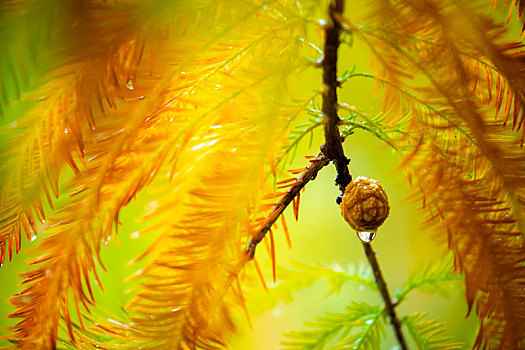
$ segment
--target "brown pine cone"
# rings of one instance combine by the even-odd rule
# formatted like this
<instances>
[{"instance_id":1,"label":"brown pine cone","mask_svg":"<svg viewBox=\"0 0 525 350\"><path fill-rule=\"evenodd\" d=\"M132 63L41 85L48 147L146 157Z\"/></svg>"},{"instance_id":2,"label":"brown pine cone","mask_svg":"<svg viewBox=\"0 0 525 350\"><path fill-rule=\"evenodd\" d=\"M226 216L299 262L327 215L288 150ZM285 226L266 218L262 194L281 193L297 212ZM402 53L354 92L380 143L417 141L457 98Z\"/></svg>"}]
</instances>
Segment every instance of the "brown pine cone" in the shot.
<instances>
[{"instance_id":1,"label":"brown pine cone","mask_svg":"<svg viewBox=\"0 0 525 350\"><path fill-rule=\"evenodd\" d=\"M389 213L389 205L387 196L384 190L378 181L365 177L361 176L356 178L346 187L340 207L342 215L350 226L358 232L370 232L368 241L372 240L378 227L383 224Z\"/></svg>"}]
</instances>

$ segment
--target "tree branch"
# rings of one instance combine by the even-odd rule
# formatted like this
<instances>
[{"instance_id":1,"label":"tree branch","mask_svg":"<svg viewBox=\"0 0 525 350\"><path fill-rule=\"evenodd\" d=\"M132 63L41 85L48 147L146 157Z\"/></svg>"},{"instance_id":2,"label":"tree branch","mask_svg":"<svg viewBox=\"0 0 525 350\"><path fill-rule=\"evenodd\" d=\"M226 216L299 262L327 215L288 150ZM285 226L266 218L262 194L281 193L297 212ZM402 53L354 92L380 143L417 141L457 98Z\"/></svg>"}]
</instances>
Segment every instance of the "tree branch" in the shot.
<instances>
[{"instance_id":1,"label":"tree branch","mask_svg":"<svg viewBox=\"0 0 525 350\"><path fill-rule=\"evenodd\" d=\"M385 304L386 311L390 319L391 324L394 329L396 337L400 345L402 350L406 350L407 346L402 333L401 328L401 324L396 314L395 310L395 306L392 302L390 294L386 283L384 279L380 268L374 252L370 243L362 242L366 256L370 265L372 268L375 280Z\"/></svg>"},{"instance_id":2,"label":"tree branch","mask_svg":"<svg viewBox=\"0 0 525 350\"><path fill-rule=\"evenodd\" d=\"M350 160L345 157L339 132L340 119L337 112L338 101L337 96L337 88L339 85L337 78L337 71L338 49L340 42L341 25L339 20L342 16L344 5L344 0L335 0L329 6L329 21L325 28L324 58L322 62L323 76L322 105L322 112L327 120L325 126L324 132L325 136L325 143L322 147L322 151L335 165L337 172L336 184L342 192L351 181L352 179L347 166Z\"/></svg>"},{"instance_id":3,"label":"tree branch","mask_svg":"<svg viewBox=\"0 0 525 350\"><path fill-rule=\"evenodd\" d=\"M323 79L322 110L324 115L327 119L325 126L325 143L322 148L328 159L333 161L336 168L337 174L336 183L342 192L352 180L348 167L349 159L345 157L339 130L339 125L341 121L337 113L337 89L338 85L337 74L337 53L340 42L339 38L341 27L339 20L342 16L344 5L344 0L333 0L329 7L329 13L330 21L325 28L325 35L324 56L322 64L323 72ZM396 315L395 306L392 302L389 292L373 250L370 243L362 242L369 263L373 271L374 277L384 301L386 310L389 316L397 338L402 350L408 349L401 330L401 324Z\"/></svg>"},{"instance_id":4,"label":"tree branch","mask_svg":"<svg viewBox=\"0 0 525 350\"><path fill-rule=\"evenodd\" d=\"M254 235L250 241L247 251L251 258L254 255L256 246L261 242L271 227L286 208L300 192L308 182L314 179L319 171L330 162L322 151L312 162L312 164L297 178L295 183L290 187L288 191L279 201L274 207L264 223Z\"/></svg>"}]
</instances>

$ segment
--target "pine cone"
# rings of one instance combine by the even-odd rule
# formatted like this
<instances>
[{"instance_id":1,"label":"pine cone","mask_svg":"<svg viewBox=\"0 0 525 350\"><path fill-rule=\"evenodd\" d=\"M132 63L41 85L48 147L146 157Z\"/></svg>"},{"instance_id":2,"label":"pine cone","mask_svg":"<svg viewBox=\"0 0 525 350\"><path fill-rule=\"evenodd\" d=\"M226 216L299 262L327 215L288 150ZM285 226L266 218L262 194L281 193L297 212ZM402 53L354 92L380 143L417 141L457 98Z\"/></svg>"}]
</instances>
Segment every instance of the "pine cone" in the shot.
<instances>
[{"instance_id":1,"label":"pine cone","mask_svg":"<svg viewBox=\"0 0 525 350\"><path fill-rule=\"evenodd\" d=\"M352 228L358 232L370 232L371 234L367 242L372 240L378 227L385 221L389 213L389 205L387 196L383 188L378 181L366 177L360 176L353 180L346 188L342 199L341 208L341 214Z\"/></svg>"}]
</instances>

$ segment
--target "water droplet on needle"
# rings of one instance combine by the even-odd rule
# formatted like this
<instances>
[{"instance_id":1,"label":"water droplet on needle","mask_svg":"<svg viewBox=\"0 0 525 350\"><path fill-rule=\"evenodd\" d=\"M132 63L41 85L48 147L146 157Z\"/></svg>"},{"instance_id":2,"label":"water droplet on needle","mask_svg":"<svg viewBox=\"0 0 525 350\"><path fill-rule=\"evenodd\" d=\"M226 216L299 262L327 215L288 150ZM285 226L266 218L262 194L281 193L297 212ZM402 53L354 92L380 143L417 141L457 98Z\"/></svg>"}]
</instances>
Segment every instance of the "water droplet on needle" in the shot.
<instances>
[{"instance_id":1,"label":"water droplet on needle","mask_svg":"<svg viewBox=\"0 0 525 350\"><path fill-rule=\"evenodd\" d=\"M364 231L362 232L358 232L358 236L362 242L368 243L372 241L375 237L376 233L374 232L368 232Z\"/></svg>"}]
</instances>

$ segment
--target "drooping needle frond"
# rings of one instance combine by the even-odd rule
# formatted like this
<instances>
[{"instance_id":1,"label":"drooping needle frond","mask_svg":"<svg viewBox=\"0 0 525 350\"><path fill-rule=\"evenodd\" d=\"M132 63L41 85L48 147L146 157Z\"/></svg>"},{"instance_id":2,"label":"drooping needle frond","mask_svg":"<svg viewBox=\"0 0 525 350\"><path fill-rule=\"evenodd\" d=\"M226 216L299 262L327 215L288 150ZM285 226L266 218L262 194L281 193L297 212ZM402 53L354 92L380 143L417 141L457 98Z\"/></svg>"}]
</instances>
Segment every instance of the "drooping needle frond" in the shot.
<instances>
[{"instance_id":1,"label":"drooping needle frond","mask_svg":"<svg viewBox=\"0 0 525 350\"><path fill-rule=\"evenodd\" d=\"M40 246L42 256L36 259L37 269L25 275L26 289L12 300L17 309L10 317L23 318L14 328L16 332L12 338L20 348L56 347L58 323L62 315L72 343L85 344L85 337L71 326L70 305L75 308L83 326L81 303L86 311L94 302L90 277L96 274L95 257L103 267L99 254L101 245L116 237L120 210L162 169L176 191L169 198L182 208L179 215L157 213L157 218L170 232L165 238L174 242L163 247L178 250L186 241L189 260L180 261L198 269L187 276L191 293L173 302L192 309L191 317L183 317L166 341L170 343L216 342L220 338L216 326L205 329L213 314L223 321L222 297L233 283L229 274L232 262L237 262L249 234L248 223L261 184L270 173L263 166L273 159L284 141L289 122L280 106L287 105L284 78L292 72L299 41L289 40L289 34L300 33L302 20L299 16L288 18L278 10L261 13L264 4L239 4L234 9L217 3L214 7L202 6L164 5L154 9L145 3L144 8L94 2L75 10L84 39L81 51L76 41L68 43L70 65L61 65L41 91L47 98L28 115L27 130L11 143L8 166L15 167L20 156L33 166L9 174L6 190L13 191L16 183L27 177L36 177L51 183L56 195L60 165L68 162L75 172L71 202L50 220L50 234ZM22 200L13 195L5 195L16 204L8 204L5 215L4 240L19 242L20 231L13 231L21 214L11 212L32 210L33 203L48 186L36 181L39 188L31 192L23 188L14 193L31 198ZM209 26L181 21L169 29L151 14L166 9L170 15L197 19L196 11L211 11L221 15L210 18ZM150 270L155 272L158 264L171 268L176 262L165 262L173 255L162 251ZM213 284L216 275L201 274L217 264L225 268L216 290ZM146 299L139 296L132 310L139 315ZM193 245L204 240L210 244L208 252ZM28 150L20 153L14 144L20 139ZM217 190L217 195L209 194L206 185ZM280 95L276 105L267 102ZM186 333L202 328L203 334ZM101 36L109 45L100 47ZM238 302L240 289L233 288ZM32 160L35 154L39 156L36 166ZM144 335L142 340L149 342L152 337ZM210 305L217 305L218 309L206 310ZM128 15L119 11L133 9ZM204 236L194 230L210 233ZM140 295L149 295L148 288Z\"/></svg>"},{"instance_id":2,"label":"drooping needle frond","mask_svg":"<svg viewBox=\"0 0 525 350\"><path fill-rule=\"evenodd\" d=\"M103 268L99 253L101 244L106 244L110 238L116 239L120 210L145 186L162 174L158 181L166 192L148 217L151 223L147 230L158 235L157 243L144 253L152 259L143 271L142 289L129 306L132 321L129 325L116 327L112 334L129 337L119 346L159 348L212 347L223 344L228 332L234 328L230 316L230 304L242 305L244 297L236 279L250 255L246 253L246 246L254 231L253 220L269 208L259 207L265 186L270 186L271 164L286 141L286 133L290 125L290 95L286 88L286 80L298 65L297 56L305 40L295 40L295 36L303 36L303 20L295 6L264 2L260 4L239 3L234 7L216 5L209 27L202 24L184 23L167 34L163 32L166 28L137 16L145 23L138 37L125 40L127 45L117 47L111 56L108 80L115 82L104 96L103 109L94 115L89 137L82 133L83 147L77 158L86 159L84 167L74 167L76 174L71 201L52 221L51 234L41 245L42 256L36 260L39 268L26 275L29 287L12 300L17 309L12 317L21 318L13 338L23 349L39 344L52 348L56 343L57 327L62 316L71 342L81 346L103 345L82 330L85 321L79 303L86 310L95 303L90 282L91 276L96 273L94 256ZM183 19L185 11L199 11L199 7L173 5L172 12ZM69 308L76 307L81 328L74 327ZM122 54L140 52L137 62ZM99 95L88 96L87 101L96 101ZM108 332L108 326L100 326L97 331ZM121 95L129 89L135 96ZM82 80L74 91L85 87ZM133 61L131 72L119 70L129 67ZM67 134L79 135L69 127ZM166 46L158 46L161 39L167 42Z\"/></svg>"},{"instance_id":3,"label":"drooping needle frond","mask_svg":"<svg viewBox=\"0 0 525 350\"><path fill-rule=\"evenodd\" d=\"M397 149L405 150L404 165L423 196L423 203L431 212L432 219L443 224L446 230L450 249L454 252L456 266L466 276L466 298L471 309L476 302L476 310L482 321L477 347L518 349L525 335L525 301L519 281L525 277L521 265L525 252L523 241L525 230L524 220L525 172L520 138L493 120L495 109L499 109L505 94L504 123L512 118L514 128L519 129L523 121L521 75L523 71L521 44L502 43L501 28L477 14L469 7L434 1L408 1L400 2L380 1L372 17L376 21L382 17L381 27L364 26L360 28L349 26L367 44L381 65L386 88L384 108L410 117L406 128L407 134L394 142ZM486 107L488 101L493 101L493 109ZM410 77L418 77L419 81L410 81ZM412 94L404 93L407 88Z\"/></svg>"},{"instance_id":4,"label":"drooping needle frond","mask_svg":"<svg viewBox=\"0 0 525 350\"><path fill-rule=\"evenodd\" d=\"M139 93L126 88L128 80L136 75L136 68L142 57L143 44L139 41L133 41L133 34L128 31L135 14L120 8L113 8L114 15L108 18L103 16L103 10L84 3L84 5L66 7L67 23L76 22L75 30L59 27L52 31L53 35L62 39L66 36L75 36L74 40L66 41L61 49L59 66L46 75L46 83L32 94L33 98L37 96L41 101L12 126L2 131L10 137L2 151L3 162L0 169L3 181L0 186L1 203L0 222L0 264L4 262L7 250L11 258L13 246L20 250L22 230L29 239L37 233L35 215L40 222L44 222L45 218L42 196L46 197L49 204L53 208L53 197L59 197L59 175L67 163L78 176L80 172L78 163L85 163L86 143L90 143L98 118L116 108L116 100L130 100L138 98ZM102 47L97 40L105 40L108 45Z\"/></svg>"}]
</instances>

